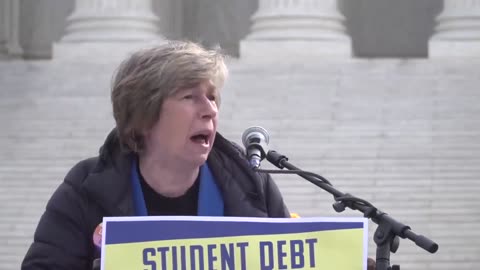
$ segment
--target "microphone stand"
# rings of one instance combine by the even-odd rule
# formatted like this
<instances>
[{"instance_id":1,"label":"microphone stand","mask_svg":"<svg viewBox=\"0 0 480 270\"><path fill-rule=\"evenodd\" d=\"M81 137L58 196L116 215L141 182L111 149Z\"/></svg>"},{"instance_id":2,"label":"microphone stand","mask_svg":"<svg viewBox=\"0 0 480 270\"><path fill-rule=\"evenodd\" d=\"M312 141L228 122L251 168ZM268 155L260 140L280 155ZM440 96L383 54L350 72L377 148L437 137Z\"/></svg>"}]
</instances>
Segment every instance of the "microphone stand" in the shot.
<instances>
[{"instance_id":1,"label":"microphone stand","mask_svg":"<svg viewBox=\"0 0 480 270\"><path fill-rule=\"evenodd\" d=\"M298 175L333 195L335 202L333 206L336 212L343 212L347 207L353 210L357 210L363 213L364 217L368 218L378 225L374 235L374 241L377 245L376 252L376 270L399 270L401 266L397 265L390 266L390 252L395 253L399 246L399 237L413 241L418 246L431 253L435 253L438 249L438 244L423 235L418 235L413 232L410 227L396 220L384 212L381 211L365 200L353 196L347 193L343 193L334 188L327 179L313 173L301 170L288 162L288 157L271 150L266 155L266 159L278 168L283 169L285 168ZM288 173L288 171L278 170L263 170L257 169L255 171L271 173Z\"/></svg>"}]
</instances>

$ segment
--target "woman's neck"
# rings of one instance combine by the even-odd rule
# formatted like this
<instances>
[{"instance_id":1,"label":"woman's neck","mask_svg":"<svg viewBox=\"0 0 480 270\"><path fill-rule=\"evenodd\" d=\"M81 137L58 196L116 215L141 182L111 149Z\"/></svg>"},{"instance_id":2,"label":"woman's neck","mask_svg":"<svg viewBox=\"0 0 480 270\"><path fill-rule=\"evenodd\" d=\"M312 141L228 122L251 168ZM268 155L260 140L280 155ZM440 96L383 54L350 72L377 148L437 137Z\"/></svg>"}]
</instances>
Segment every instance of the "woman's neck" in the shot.
<instances>
[{"instance_id":1,"label":"woman's neck","mask_svg":"<svg viewBox=\"0 0 480 270\"><path fill-rule=\"evenodd\" d=\"M177 162L168 161L161 159L157 159L145 156L139 156L139 169L147 184L158 193L167 197L178 197L186 193L189 188L195 183L199 173L199 167L195 166L181 165Z\"/></svg>"}]
</instances>

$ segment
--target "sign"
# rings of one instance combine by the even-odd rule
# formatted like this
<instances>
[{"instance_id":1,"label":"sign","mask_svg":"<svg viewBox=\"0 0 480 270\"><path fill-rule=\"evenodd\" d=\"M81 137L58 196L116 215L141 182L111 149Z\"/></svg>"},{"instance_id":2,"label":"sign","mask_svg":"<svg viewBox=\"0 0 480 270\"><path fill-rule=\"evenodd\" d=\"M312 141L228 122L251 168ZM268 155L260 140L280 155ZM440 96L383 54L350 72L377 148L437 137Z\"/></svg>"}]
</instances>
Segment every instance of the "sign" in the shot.
<instances>
[{"instance_id":1,"label":"sign","mask_svg":"<svg viewBox=\"0 0 480 270\"><path fill-rule=\"evenodd\" d=\"M161 216L157 217L105 217L103 222L102 241L102 270L130 269L147 270L268 270L278 269L330 269L339 270L366 269L368 237L367 219L361 218L243 218L231 217L176 217Z\"/></svg>"}]
</instances>

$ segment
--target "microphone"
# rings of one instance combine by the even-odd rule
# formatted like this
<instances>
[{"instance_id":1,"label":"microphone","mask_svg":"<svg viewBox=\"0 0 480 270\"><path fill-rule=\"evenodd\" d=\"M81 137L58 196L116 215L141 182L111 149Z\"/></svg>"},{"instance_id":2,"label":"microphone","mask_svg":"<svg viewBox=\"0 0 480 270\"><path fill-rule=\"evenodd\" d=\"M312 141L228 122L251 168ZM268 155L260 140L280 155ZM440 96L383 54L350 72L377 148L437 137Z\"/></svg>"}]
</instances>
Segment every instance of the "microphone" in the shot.
<instances>
[{"instance_id":1,"label":"microphone","mask_svg":"<svg viewBox=\"0 0 480 270\"><path fill-rule=\"evenodd\" d=\"M260 167L260 162L265 158L268 151L269 135L267 131L263 128L259 126L253 126L248 128L243 132L242 137L242 141L244 146L246 150L247 157L251 168L256 169Z\"/></svg>"}]
</instances>

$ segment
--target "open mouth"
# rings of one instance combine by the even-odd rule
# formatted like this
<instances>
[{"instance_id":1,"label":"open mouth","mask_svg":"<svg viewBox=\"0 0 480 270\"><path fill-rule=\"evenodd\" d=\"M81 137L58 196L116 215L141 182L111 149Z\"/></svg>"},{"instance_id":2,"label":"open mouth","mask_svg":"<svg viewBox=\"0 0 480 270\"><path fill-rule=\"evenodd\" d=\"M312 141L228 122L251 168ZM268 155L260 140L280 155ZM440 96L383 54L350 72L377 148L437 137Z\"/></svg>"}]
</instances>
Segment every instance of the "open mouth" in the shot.
<instances>
[{"instance_id":1,"label":"open mouth","mask_svg":"<svg viewBox=\"0 0 480 270\"><path fill-rule=\"evenodd\" d=\"M208 145L209 143L210 134L208 133L198 133L200 134L196 134L190 137L191 140L195 143Z\"/></svg>"}]
</instances>

